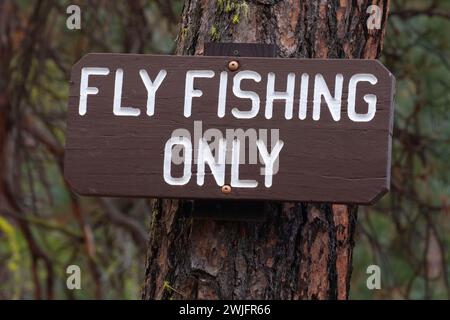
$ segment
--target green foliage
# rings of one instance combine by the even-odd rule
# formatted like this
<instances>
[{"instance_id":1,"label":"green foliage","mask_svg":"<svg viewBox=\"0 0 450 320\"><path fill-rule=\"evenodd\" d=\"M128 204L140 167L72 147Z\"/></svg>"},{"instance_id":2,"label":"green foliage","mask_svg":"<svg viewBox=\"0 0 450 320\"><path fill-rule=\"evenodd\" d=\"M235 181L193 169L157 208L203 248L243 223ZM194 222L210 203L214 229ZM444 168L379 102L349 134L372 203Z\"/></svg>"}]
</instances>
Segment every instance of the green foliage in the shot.
<instances>
[{"instance_id":1,"label":"green foliage","mask_svg":"<svg viewBox=\"0 0 450 320\"><path fill-rule=\"evenodd\" d=\"M218 41L220 40L220 36L218 31L216 27L214 26L212 26L210 30L210 37L212 41Z\"/></svg>"},{"instance_id":2,"label":"green foliage","mask_svg":"<svg viewBox=\"0 0 450 320\"><path fill-rule=\"evenodd\" d=\"M449 235L450 228L448 212L450 197L449 179L450 175L450 132L448 107L450 103L450 53L448 32L450 21L440 12L449 12L449 4L439 0L434 7L428 1L401 1L394 3L386 35L382 56L383 62L397 78L396 92L391 193L374 207L366 208L359 216L359 236L356 242L352 298L427 298L448 299L450 294L449 283ZM369 291L365 286L365 267L369 264L379 264L382 270L382 290ZM372 251L372 259L362 252ZM414 13L405 16L403 12Z\"/></svg>"}]
</instances>

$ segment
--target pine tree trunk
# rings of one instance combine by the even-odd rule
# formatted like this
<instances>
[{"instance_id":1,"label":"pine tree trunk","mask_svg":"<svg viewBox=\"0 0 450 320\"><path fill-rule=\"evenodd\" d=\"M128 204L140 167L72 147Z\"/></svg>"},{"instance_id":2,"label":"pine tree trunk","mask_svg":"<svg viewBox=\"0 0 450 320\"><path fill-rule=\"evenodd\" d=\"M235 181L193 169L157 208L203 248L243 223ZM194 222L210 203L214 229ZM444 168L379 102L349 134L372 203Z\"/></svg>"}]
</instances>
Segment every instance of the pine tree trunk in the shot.
<instances>
[{"instance_id":1,"label":"pine tree trunk","mask_svg":"<svg viewBox=\"0 0 450 320\"><path fill-rule=\"evenodd\" d=\"M153 207L148 248L145 279L142 295L144 299L348 299L351 270L357 207L337 204L276 203L268 202L264 205L264 220L258 222L230 221L217 221L210 219L195 219L192 215L193 201L152 200ZM324 0L284 1L256 0L252 1L212 0L186 0L182 16L177 48L177 54L186 55L203 54L204 43L209 41L230 42L273 43L279 47L279 57L336 58L377 58L381 50L388 9L388 0L360 1L328 1ZM366 10L371 3L378 5L383 13L380 29L368 30L366 24L369 15Z\"/></svg>"}]
</instances>

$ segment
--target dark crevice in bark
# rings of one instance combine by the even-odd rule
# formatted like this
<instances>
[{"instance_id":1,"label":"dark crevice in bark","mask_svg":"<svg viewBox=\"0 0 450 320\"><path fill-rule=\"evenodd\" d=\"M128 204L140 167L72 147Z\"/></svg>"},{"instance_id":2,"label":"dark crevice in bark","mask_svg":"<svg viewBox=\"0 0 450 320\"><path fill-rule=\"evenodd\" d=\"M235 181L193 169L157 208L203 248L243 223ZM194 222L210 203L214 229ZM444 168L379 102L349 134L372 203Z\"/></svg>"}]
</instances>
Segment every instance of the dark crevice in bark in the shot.
<instances>
[{"instance_id":1,"label":"dark crevice in bark","mask_svg":"<svg viewBox=\"0 0 450 320\"><path fill-rule=\"evenodd\" d=\"M337 10L336 6L329 4L329 8L327 11L327 16L328 38L328 49L330 53L328 54L328 58L344 58L342 46L339 40L338 32Z\"/></svg>"},{"instance_id":2,"label":"dark crevice in bark","mask_svg":"<svg viewBox=\"0 0 450 320\"><path fill-rule=\"evenodd\" d=\"M328 244L331 249L329 252L328 262L328 278L329 284L328 299L336 300L338 296L337 291L338 290L337 285L337 272L336 268L337 268L336 262L337 258L336 256L337 252L336 243L337 242L336 237L336 227L334 223L333 214L330 205L326 205L323 209L327 218L329 234L330 243Z\"/></svg>"}]
</instances>

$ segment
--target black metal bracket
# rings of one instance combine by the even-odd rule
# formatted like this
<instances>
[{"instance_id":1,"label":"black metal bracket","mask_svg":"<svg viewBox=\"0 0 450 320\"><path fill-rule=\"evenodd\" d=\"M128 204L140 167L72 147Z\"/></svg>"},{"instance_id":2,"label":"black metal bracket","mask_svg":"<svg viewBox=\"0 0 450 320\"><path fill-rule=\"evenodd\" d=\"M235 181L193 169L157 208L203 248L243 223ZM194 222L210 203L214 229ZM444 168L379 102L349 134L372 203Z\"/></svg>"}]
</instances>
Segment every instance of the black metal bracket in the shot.
<instances>
[{"instance_id":1,"label":"black metal bracket","mask_svg":"<svg viewBox=\"0 0 450 320\"><path fill-rule=\"evenodd\" d=\"M194 204L192 216L196 219L208 219L230 221L263 221L265 218L264 201L221 200L196 200ZM237 43L205 43L204 52L204 56L219 56L242 57L276 57L277 46L273 44Z\"/></svg>"},{"instance_id":2,"label":"black metal bracket","mask_svg":"<svg viewBox=\"0 0 450 320\"><path fill-rule=\"evenodd\" d=\"M256 222L265 220L265 201L229 200L195 200L192 213L193 218L198 219L208 219L222 221L251 221Z\"/></svg>"},{"instance_id":3,"label":"black metal bracket","mask_svg":"<svg viewBox=\"0 0 450 320\"><path fill-rule=\"evenodd\" d=\"M204 56L219 56L242 57L276 57L277 51L277 46L273 44L266 44L244 43L219 43L211 42L209 43L205 43L204 52Z\"/></svg>"}]
</instances>

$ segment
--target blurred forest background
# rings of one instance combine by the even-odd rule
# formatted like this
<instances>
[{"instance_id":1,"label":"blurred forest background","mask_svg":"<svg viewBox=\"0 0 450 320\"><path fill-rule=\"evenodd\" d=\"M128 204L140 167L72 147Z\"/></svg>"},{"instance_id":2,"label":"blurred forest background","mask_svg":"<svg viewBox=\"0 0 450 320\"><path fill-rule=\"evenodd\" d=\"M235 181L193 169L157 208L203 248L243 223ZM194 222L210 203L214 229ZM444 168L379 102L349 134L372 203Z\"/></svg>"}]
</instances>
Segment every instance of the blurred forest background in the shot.
<instances>
[{"instance_id":1,"label":"blurred forest background","mask_svg":"<svg viewBox=\"0 0 450 320\"><path fill-rule=\"evenodd\" d=\"M171 54L176 44L179 19L183 4L181 0L114 1L98 0L68 1L22 0L0 0L0 299L76 298L134 299L140 297L140 288L144 275L147 234L150 212L149 200L139 200L78 197L69 190L62 176L62 165L69 77L71 66L88 52L117 52ZM351 294L351 299L450 299L450 210L450 129L449 125L450 89L450 1L394 0L391 4L391 11L381 60L397 78L395 125L393 148L391 192L374 207L359 207ZM70 291L66 286L66 267L72 264L79 265L82 271L82 289ZM366 286L366 267L372 264L380 265L382 274L381 290L368 290ZM66 26L66 7L75 3L81 7L81 30L69 30Z\"/></svg>"}]
</instances>

